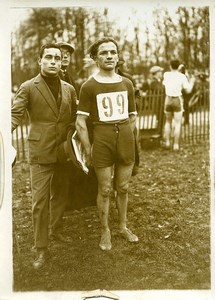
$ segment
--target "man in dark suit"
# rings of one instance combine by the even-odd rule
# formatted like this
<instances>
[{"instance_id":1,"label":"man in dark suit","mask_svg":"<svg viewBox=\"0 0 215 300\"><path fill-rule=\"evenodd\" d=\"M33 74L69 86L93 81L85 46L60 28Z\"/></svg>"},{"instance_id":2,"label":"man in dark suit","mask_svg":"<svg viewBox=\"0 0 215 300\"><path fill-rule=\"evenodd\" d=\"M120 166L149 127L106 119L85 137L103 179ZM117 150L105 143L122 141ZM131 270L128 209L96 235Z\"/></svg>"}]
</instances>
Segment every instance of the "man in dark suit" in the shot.
<instances>
[{"instance_id":1,"label":"man in dark suit","mask_svg":"<svg viewBox=\"0 0 215 300\"><path fill-rule=\"evenodd\" d=\"M59 176L62 180L66 180L65 174L60 172L59 163L57 155L59 146L66 140L68 132L74 124L76 112L76 93L74 88L69 84L61 80L58 75L61 67L62 55L60 48L55 44L47 44L41 47L38 62L40 66L40 74L22 84L15 95L12 107L12 131L19 125L26 109L28 113L30 122L30 129L28 137L29 147L29 158L31 179L32 197L32 211L33 219L34 241L37 252L37 256L33 264L34 268L38 269L42 267L46 261L48 244L49 208L50 206L50 215L51 231L53 235L57 234L55 230L62 218L66 203L65 202L64 195L56 197L52 194L52 201L50 201L53 177Z\"/></svg>"}]
</instances>

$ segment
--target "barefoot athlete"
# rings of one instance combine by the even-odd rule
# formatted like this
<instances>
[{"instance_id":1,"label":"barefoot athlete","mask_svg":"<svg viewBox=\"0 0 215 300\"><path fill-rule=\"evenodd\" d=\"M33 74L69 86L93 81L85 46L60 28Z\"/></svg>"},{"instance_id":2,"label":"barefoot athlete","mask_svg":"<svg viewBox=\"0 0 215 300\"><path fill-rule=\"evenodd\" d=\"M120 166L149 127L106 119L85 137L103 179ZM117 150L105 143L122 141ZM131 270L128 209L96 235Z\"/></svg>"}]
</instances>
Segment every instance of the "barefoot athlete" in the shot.
<instances>
[{"instance_id":1,"label":"barefoot athlete","mask_svg":"<svg viewBox=\"0 0 215 300\"><path fill-rule=\"evenodd\" d=\"M110 250L112 246L111 241L111 237L108 220L109 214L109 197L111 189L112 175L113 166L115 165L114 174L115 187L117 192L116 198L119 218L119 233L130 242L137 242L139 238L129 230L126 225L128 197L128 188L133 168L135 155L134 148L134 138L133 131L135 127L136 111L133 85L130 80L117 74L115 70L118 60L118 46L115 40L109 37L105 37L96 41L89 49L90 57L95 60L99 68L99 72L87 80L82 86L80 91L79 104L77 113L76 128L84 148L86 156L87 164L94 166L98 182L98 189L97 202L98 210L101 226L101 238L99 246L102 250ZM93 123L93 144L90 143L87 125L87 118L90 118Z\"/></svg>"}]
</instances>

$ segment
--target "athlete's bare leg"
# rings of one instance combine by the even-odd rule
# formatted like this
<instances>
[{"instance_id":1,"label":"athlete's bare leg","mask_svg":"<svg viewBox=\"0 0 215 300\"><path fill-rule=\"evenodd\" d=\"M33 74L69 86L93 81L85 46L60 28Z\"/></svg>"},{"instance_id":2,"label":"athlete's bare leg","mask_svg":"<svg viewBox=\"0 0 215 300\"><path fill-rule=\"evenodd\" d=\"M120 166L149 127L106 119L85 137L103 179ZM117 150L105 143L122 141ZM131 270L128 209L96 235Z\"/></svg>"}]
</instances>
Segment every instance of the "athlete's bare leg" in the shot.
<instances>
[{"instance_id":1,"label":"athlete's bare leg","mask_svg":"<svg viewBox=\"0 0 215 300\"><path fill-rule=\"evenodd\" d=\"M174 112L174 125L175 123L174 130L174 139L173 150L179 150L180 137L181 131L181 127L183 112Z\"/></svg>"},{"instance_id":2,"label":"athlete's bare leg","mask_svg":"<svg viewBox=\"0 0 215 300\"><path fill-rule=\"evenodd\" d=\"M165 112L165 117L166 119L164 129L165 143L165 145L168 149L171 145L171 139L172 123L172 119L173 117L171 112Z\"/></svg>"},{"instance_id":3,"label":"athlete's bare leg","mask_svg":"<svg viewBox=\"0 0 215 300\"><path fill-rule=\"evenodd\" d=\"M116 196L119 219L119 226L120 234L129 241L132 242L136 242L138 241L138 237L131 232L127 227L126 225L127 221L127 213L128 197L128 193L129 181L131 177L133 168L133 164L128 166L124 165L117 164L115 168L115 181L117 193L117 198Z\"/></svg>"},{"instance_id":4,"label":"athlete's bare leg","mask_svg":"<svg viewBox=\"0 0 215 300\"><path fill-rule=\"evenodd\" d=\"M99 245L102 250L110 250L112 246L111 243L111 237L108 220L109 216L109 197L112 187L111 188L112 174L112 167L109 167L105 168L95 168L96 176L97 174L98 186L97 205L98 209L99 217L101 225L101 238L100 243Z\"/></svg>"}]
</instances>

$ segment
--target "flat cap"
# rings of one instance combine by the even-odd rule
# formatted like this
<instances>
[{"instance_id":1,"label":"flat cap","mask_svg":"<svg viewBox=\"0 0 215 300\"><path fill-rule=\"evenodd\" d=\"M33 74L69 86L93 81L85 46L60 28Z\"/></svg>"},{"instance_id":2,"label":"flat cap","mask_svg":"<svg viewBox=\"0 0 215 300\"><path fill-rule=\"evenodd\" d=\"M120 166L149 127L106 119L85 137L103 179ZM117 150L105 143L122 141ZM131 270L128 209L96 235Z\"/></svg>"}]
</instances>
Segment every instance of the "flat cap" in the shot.
<instances>
[{"instance_id":1,"label":"flat cap","mask_svg":"<svg viewBox=\"0 0 215 300\"><path fill-rule=\"evenodd\" d=\"M74 132L74 129L72 129L68 132L67 139L67 140L61 143L57 148L57 156L60 163L64 163L69 164L78 168L80 168L80 166L76 158L72 142L72 136Z\"/></svg>"},{"instance_id":2,"label":"flat cap","mask_svg":"<svg viewBox=\"0 0 215 300\"><path fill-rule=\"evenodd\" d=\"M154 74L160 71L164 71L162 70L164 69L159 66L154 66L150 68L150 73Z\"/></svg>"},{"instance_id":3,"label":"flat cap","mask_svg":"<svg viewBox=\"0 0 215 300\"><path fill-rule=\"evenodd\" d=\"M58 42L55 44L61 47L64 47L68 48L69 52L72 54L73 53L75 49L73 48L75 47L70 44L66 42Z\"/></svg>"}]
</instances>

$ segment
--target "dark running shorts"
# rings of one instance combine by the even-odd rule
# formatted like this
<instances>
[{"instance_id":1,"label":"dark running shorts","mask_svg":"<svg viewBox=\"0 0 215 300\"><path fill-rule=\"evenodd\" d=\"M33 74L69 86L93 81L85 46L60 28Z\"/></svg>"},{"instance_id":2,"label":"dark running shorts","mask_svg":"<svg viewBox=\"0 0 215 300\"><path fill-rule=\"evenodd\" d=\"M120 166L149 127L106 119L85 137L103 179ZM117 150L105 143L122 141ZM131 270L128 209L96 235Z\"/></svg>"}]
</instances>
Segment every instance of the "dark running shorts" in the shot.
<instances>
[{"instance_id":1,"label":"dark running shorts","mask_svg":"<svg viewBox=\"0 0 215 300\"><path fill-rule=\"evenodd\" d=\"M182 112L183 110L183 99L180 95L180 97L176 97L166 96L165 103L164 111L167 112Z\"/></svg>"},{"instance_id":2,"label":"dark running shorts","mask_svg":"<svg viewBox=\"0 0 215 300\"><path fill-rule=\"evenodd\" d=\"M93 133L94 138L92 150L92 155L93 163L94 167L107 167L111 166L115 163L119 163L125 165L130 165L134 163L135 157L135 148L134 135L132 131L128 120L126 123L119 124L98 124L94 125L94 135Z\"/></svg>"}]
</instances>

